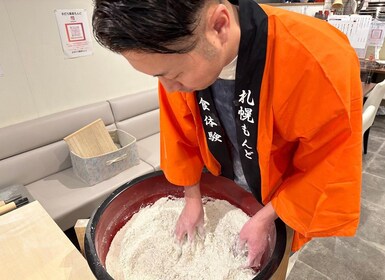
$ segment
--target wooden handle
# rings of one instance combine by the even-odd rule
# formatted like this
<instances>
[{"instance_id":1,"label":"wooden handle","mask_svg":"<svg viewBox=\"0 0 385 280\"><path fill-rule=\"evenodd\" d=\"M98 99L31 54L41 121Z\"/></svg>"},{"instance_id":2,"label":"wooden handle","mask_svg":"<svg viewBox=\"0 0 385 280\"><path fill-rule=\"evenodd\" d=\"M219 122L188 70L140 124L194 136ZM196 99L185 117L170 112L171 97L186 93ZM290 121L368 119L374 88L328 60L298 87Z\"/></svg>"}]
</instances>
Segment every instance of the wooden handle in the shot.
<instances>
[{"instance_id":1,"label":"wooden handle","mask_svg":"<svg viewBox=\"0 0 385 280\"><path fill-rule=\"evenodd\" d=\"M14 202L10 202L12 203L9 203L0 207L0 215L4 214L16 208L16 204Z\"/></svg>"},{"instance_id":2,"label":"wooden handle","mask_svg":"<svg viewBox=\"0 0 385 280\"><path fill-rule=\"evenodd\" d=\"M0 201L0 207L6 204L5 203L4 201Z\"/></svg>"}]
</instances>

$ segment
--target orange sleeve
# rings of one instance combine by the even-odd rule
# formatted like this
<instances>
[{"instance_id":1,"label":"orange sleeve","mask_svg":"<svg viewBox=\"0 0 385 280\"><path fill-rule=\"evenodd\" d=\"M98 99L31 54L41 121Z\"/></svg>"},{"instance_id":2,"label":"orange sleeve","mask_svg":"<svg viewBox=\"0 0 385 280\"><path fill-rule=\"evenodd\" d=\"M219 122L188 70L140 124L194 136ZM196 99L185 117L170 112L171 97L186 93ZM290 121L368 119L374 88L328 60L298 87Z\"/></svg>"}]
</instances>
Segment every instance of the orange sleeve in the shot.
<instances>
[{"instance_id":1,"label":"orange sleeve","mask_svg":"<svg viewBox=\"0 0 385 280\"><path fill-rule=\"evenodd\" d=\"M203 167L203 162L199 148L194 118L186 100L186 95L191 93L183 93L179 92L167 93L159 81L160 124L161 167L167 179L173 184L181 186L189 186L199 182Z\"/></svg>"},{"instance_id":2,"label":"orange sleeve","mask_svg":"<svg viewBox=\"0 0 385 280\"><path fill-rule=\"evenodd\" d=\"M351 236L355 234L359 222L362 167L362 96L359 61L356 54L345 35L325 22L316 22L316 19L303 17L283 10L265 6L266 10L269 14L269 44L275 46L268 48L261 99L258 142L262 180L262 192L264 203L271 202L278 216L295 231L292 249L296 250L313 237L340 236ZM315 22L319 31L315 37L314 30Z\"/></svg>"},{"instance_id":3,"label":"orange sleeve","mask_svg":"<svg viewBox=\"0 0 385 280\"><path fill-rule=\"evenodd\" d=\"M309 70L313 71L313 79L299 78L295 87L287 99L274 101L277 106L274 110L277 132L286 141L296 143L289 172L284 175L282 182L272 196L271 201L274 208L279 216L284 222L297 231L292 248L297 249L311 237L334 236L353 236L358 226L360 207L362 136L361 132L362 118L362 101L361 84L355 67L351 65L346 65L346 69L338 69L338 71L346 70L344 74L346 79L338 79L339 73L334 73L337 79L330 80L333 71L322 69L316 63ZM279 155L274 159L280 162Z\"/></svg>"}]
</instances>

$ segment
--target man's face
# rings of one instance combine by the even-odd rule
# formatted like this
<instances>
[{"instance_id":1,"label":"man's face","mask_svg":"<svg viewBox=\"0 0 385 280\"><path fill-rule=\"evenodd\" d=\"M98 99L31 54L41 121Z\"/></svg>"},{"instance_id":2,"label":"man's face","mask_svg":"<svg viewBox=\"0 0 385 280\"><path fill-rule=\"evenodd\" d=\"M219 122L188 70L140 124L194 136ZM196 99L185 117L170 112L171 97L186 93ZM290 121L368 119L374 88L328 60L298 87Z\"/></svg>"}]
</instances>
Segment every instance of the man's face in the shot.
<instances>
[{"instance_id":1,"label":"man's face","mask_svg":"<svg viewBox=\"0 0 385 280\"><path fill-rule=\"evenodd\" d=\"M168 92L180 91L189 92L205 89L215 81L219 75L223 67L219 53L214 47L207 42L203 42L206 45L202 45L190 52L185 54L170 54L148 53L133 51L123 52L122 54L135 69L141 72L158 78Z\"/></svg>"}]
</instances>

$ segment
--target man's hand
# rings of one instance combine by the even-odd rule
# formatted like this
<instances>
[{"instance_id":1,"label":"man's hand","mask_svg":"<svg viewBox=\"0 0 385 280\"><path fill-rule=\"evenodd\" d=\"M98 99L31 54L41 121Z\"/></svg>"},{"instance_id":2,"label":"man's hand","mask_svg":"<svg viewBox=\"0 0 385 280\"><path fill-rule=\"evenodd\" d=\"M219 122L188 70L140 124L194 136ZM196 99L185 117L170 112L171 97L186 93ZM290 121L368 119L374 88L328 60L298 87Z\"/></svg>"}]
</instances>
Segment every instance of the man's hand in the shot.
<instances>
[{"instance_id":1,"label":"man's hand","mask_svg":"<svg viewBox=\"0 0 385 280\"><path fill-rule=\"evenodd\" d=\"M276 213L270 202L266 206L259 211L252 217L245 224L241 230L239 236L239 249L243 249L246 243L247 245L248 253L248 257L247 266L254 268L260 268L260 264L263 254L267 248L269 235L271 231L271 227L274 221L278 217Z\"/></svg>"},{"instance_id":2,"label":"man's hand","mask_svg":"<svg viewBox=\"0 0 385 280\"><path fill-rule=\"evenodd\" d=\"M198 229L199 235L203 235L204 213L202 201L200 191L199 183L193 186L185 187L185 205L178 219L175 230L175 235L179 243L183 243L185 236L187 235L189 241L193 241Z\"/></svg>"}]
</instances>

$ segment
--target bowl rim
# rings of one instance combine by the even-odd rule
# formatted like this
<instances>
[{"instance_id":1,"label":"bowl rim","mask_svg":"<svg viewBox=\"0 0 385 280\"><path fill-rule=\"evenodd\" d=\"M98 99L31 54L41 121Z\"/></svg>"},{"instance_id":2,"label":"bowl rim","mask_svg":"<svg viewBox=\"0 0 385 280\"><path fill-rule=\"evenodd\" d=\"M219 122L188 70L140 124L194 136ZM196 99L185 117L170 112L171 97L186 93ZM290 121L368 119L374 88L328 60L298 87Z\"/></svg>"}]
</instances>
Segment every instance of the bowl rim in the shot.
<instances>
[{"instance_id":1,"label":"bowl rim","mask_svg":"<svg viewBox=\"0 0 385 280\"><path fill-rule=\"evenodd\" d=\"M116 196L123 192L129 187L149 178L160 176L164 176L163 171L155 171L138 177L123 184L110 194L93 213L90 218L86 228L84 242L84 246L86 259L95 277L101 280L114 280L102 264L96 252L95 243L96 226L98 223L105 209L107 209ZM260 280L269 279L277 269L281 262L285 253L287 233L285 224L279 217L274 221L276 230L276 243L271 256L268 262L264 267L252 280Z\"/></svg>"}]
</instances>

